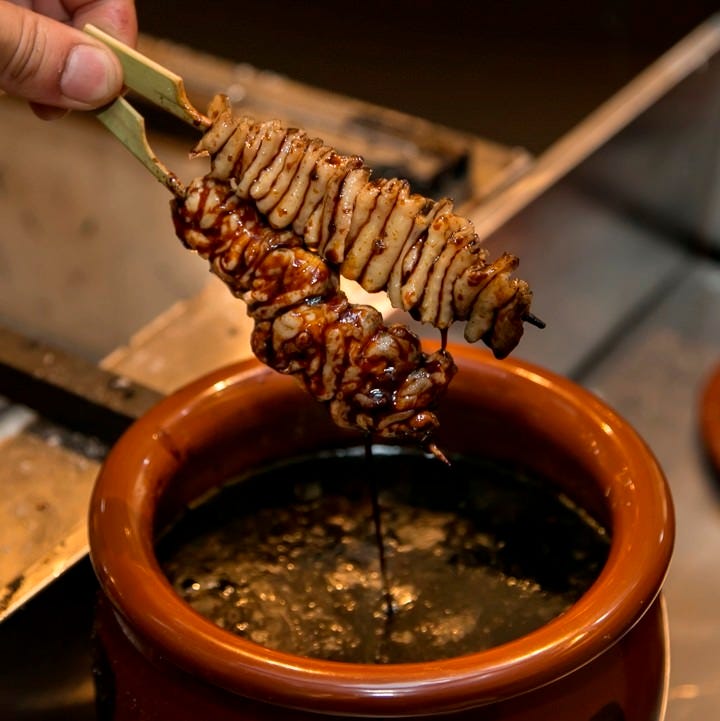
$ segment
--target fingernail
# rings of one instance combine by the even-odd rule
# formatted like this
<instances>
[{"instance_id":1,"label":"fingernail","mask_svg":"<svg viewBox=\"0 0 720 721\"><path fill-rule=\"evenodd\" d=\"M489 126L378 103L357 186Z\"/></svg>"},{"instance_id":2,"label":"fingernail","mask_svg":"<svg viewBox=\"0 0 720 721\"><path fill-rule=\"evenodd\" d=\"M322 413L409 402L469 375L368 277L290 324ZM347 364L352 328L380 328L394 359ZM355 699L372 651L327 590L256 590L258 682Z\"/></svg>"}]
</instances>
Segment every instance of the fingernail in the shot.
<instances>
[{"instance_id":1,"label":"fingernail","mask_svg":"<svg viewBox=\"0 0 720 721\"><path fill-rule=\"evenodd\" d=\"M96 106L112 99L119 91L122 80L118 75L117 68L108 52L90 45L77 45L71 50L62 73L60 83L61 91L66 98L91 106Z\"/></svg>"}]
</instances>

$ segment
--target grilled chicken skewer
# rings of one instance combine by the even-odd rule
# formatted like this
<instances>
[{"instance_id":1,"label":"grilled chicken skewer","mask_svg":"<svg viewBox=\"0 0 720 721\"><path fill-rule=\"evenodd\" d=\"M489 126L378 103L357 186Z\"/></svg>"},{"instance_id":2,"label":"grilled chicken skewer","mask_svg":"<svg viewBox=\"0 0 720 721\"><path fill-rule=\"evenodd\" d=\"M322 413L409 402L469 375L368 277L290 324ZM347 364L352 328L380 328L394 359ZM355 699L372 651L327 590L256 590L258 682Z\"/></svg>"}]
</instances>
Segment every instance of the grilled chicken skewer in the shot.
<instances>
[{"instance_id":1,"label":"grilled chicken skewer","mask_svg":"<svg viewBox=\"0 0 720 721\"><path fill-rule=\"evenodd\" d=\"M482 339L500 359L518 344L525 322L545 326L529 312L532 294L526 282L513 277L519 259L507 254L490 264L470 221L455 214L451 200L434 201L410 192L407 181L374 179L360 157L343 156L317 139L277 121L259 122L233 113L227 96L217 95L205 116L188 102L181 78L89 25L85 30L108 44L120 57L130 87L205 133L192 154L211 157L211 171L186 187L154 155L145 135L144 120L123 97L97 112L99 120L173 193L172 212L178 238L210 262L210 267L246 305L255 322L251 346L256 356L274 369L297 377L316 399L327 404L335 423L378 438L419 442L442 460L447 460L431 440L439 422L434 411L457 369L444 344L448 327L455 321L466 321L465 337L470 343ZM386 290L392 305L442 330L443 348L429 355L423 352L419 338L402 324L385 325L380 313L370 306L351 304L340 288L340 273L372 292Z\"/></svg>"},{"instance_id":2,"label":"grilled chicken skewer","mask_svg":"<svg viewBox=\"0 0 720 721\"><path fill-rule=\"evenodd\" d=\"M211 270L224 281L234 295L242 299L255 323L251 341L254 354L274 370L297 377L315 399L326 404L336 425L357 429L374 438L416 441L444 460L441 452L431 442L439 421L432 410L442 396L457 369L450 355L445 349L425 355L416 335L400 324L385 326L381 314L371 306L351 304L339 287L339 273L320 256L304 247L302 239L290 230L280 231L270 228L251 202L240 199L229 182L203 178L191 182L184 197L171 202L176 232L185 245L209 261Z\"/></svg>"},{"instance_id":3,"label":"grilled chicken skewer","mask_svg":"<svg viewBox=\"0 0 720 721\"><path fill-rule=\"evenodd\" d=\"M277 120L257 122L248 117L235 115L226 96L218 95L207 110L211 125L195 148L193 154L211 156L210 178L230 181L236 196L255 205L270 226L279 230L292 229L306 247L370 292L386 291L393 307L406 311L417 320L444 330L457 321L466 321L464 336L469 343L482 339L499 358L506 356L519 342L526 321L538 323L529 312L532 294L526 282L512 276L519 259L507 253L490 263L470 220L454 213L452 200L434 201L411 192L407 180L374 178L359 156L344 156L302 130L286 127Z\"/></svg>"}]
</instances>

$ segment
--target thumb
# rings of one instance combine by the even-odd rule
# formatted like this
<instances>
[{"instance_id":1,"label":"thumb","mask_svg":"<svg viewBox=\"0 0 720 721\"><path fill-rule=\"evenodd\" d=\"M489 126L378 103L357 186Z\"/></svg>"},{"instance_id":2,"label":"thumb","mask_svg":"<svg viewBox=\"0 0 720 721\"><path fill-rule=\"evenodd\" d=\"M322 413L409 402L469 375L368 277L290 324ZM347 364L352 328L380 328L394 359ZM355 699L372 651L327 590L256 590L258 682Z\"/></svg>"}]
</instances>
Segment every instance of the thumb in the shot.
<instances>
[{"instance_id":1,"label":"thumb","mask_svg":"<svg viewBox=\"0 0 720 721\"><path fill-rule=\"evenodd\" d=\"M122 88L122 70L120 64L109 49L80 31L64 24L11 3L0 0L0 89L37 104L69 109L90 109L107 103L120 93Z\"/></svg>"}]
</instances>

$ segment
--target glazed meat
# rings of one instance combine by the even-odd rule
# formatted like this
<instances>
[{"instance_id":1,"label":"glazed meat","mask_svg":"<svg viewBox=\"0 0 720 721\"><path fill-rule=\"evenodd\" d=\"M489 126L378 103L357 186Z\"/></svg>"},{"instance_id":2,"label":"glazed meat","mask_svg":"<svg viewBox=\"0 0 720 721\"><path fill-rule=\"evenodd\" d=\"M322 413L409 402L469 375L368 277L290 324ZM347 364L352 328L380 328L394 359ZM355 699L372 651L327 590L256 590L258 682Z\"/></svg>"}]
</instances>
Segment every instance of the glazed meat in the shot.
<instances>
[{"instance_id":1,"label":"glazed meat","mask_svg":"<svg viewBox=\"0 0 720 721\"><path fill-rule=\"evenodd\" d=\"M407 311L415 319L444 330L457 321L465 322L464 336L469 343L482 339L499 359L507 355L519 343L525 321L538 322L529 312L532 294L526 282L513 276L519 260L508 253L490 263L470 221L454 213L449 199L433 201L411 192L406 180L373 178L360 157L341 155L320 140L274 120L262 122L234 115L225 96L217 96L208 110L212 124L194 150L194 154L211 156L210 178L228 182L237 197L253 205L271 229L292 231L306 249L370 292L386 291L393 307Z\"/></svg>"},{"instance_id":2,"label":"glazed meat","mask_svg":"<svg viewBox=\"0 0 720 721\"><path fill-rule=\"evenodd\" d=\"M471 222L454 213L451 200L433 201L411 192L405 180L374 179L360 157L344 156L304 132L274 121L260 122L233 113L226 97L217 95L208 110L211 123L192 154L210 156L210 171L176 194L172 207L176 233L183 243L209 261L211 268L244 303L253 322L252 349L257 358L277 371L297 377L315 399L326 404L336 425L363 431L368 437L418 442L439 457L445 459L431 439L439 424L434 410L457 370L445 346L447 328L456 321L465 321L465 337L470 343L481 339L501 359L519 343L525 321L543 326L529 311L532 295L527 283L512 276L519 260L508 253L489 263ZM402 324L386 325L380 313L372 306L352 304L340 287L340 275L357 282L368 292L386 291L392 305L441 330L442 349L426 355L417 336Z\"/></svg>"},{"instance_id":3,"label":"glazed meat","mask_svg":"<svg viewBox=\"0 0 720 721\"><path fill-rule=\"evenodd\" d=\"M340 289L337 269L306 247L303 239L291 230L272 229L256 207L238 194L234 182L205 177L192 181L185 195L172 200L173 217L178 238L210 263L211 270L227 284L231 292L246 303L249 315L253 318L252 350L260 360L279 372L295 376L317 400L326 404L334 421L341 427L354 428L381 439L417 441L442 458L441 452L432 444L431 437L439 422L432 410L447 388L456 370L452 357L444 350L425 355L416 335L400 324L386 326L380 313L371 306L352 304Z\"/></svg>"}]
</instances>

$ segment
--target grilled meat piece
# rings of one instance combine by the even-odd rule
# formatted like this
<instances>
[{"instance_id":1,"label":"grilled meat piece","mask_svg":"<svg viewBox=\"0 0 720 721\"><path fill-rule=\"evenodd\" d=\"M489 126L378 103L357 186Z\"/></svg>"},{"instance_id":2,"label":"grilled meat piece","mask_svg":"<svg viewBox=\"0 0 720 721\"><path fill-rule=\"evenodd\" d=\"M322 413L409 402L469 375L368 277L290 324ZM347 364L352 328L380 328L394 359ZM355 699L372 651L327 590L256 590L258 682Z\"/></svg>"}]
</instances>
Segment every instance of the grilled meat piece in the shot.
<instances>
[{"instance_id":1,"label":"grilled meat piece","mask_svg":"<svg viewBox=\"0 0 720 721\"><path fill-rule=\"evenodd\" d=\"M233 191L240 198L253 204L271 227L277 230L292 230L306 248L370 292L386 291L393 307L409 312L413 318L443 330L456 321L466 321L464 336L469 343L482 339L499 359L510 353L522 337L525 321L537 322L529 311L533 293L526 282L513 276L519 260L508 253L490 263L471 222L455 214L450 199L433 201L411 192L407 181L396 179L374 179L360 157L341 155L320 140L274 120L259 123L247 117L234 115L226 96L216 96L208 112L214 123L193 150L195 154L211 156L210 177L231 183Z\"/></svg>"},{"instance_id":2,"label":"grilled meat piece","mask_svg":"<svg viewBox=\"0 0 720 721\"><path fill-rule=\"evenodd\" d=\"M448 386L457 368L446 350L425 354L416 335L400 324L385 326L381 314L371 306L352 304L339 287L338 271L306 246L296 232L271 228L252 203L242 198L230 181L199 177L189 185L185 197L172 200L172 212L177 235L185 245L207 260L211 269L247 307L248 315L253 318L252 349L257 357L273 369L296 377L317 400L327 404L333 420L342 427L355 428L377 438L420 442L442 459L442 454L430 441L439 421L432 410Z\"/></svg>"}]
</instances>

